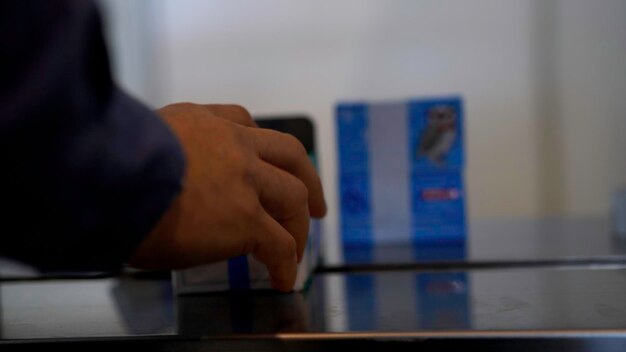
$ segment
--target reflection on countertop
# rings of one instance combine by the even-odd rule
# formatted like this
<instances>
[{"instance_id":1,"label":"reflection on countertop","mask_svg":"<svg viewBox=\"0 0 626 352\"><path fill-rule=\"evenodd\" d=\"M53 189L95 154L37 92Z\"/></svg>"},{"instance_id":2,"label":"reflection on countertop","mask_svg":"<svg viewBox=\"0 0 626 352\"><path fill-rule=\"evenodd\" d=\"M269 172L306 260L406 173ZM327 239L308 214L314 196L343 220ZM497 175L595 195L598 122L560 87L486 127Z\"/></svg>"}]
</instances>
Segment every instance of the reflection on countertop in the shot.
<instances>
[{"instance_id":1,"label":"reflection on countertop","mask_svg":"<svg viewBox=\"0 0 626 352\"><path fill-rule=\"evenodd\" d=\"M319 273L306 292L284 294L272 291L216 293L174 297L169 280L139 279L125 277L101 279L2 283L0 289L2 308L2 339L77 338L111 336L137 337L151 335L197 338L233 336L308 334L363 334L375 336L382 333L396 333L400 336L433 333L442 334L518 331L611 330L626 332L626 302L623 298L626 291L626 270L620 268L591 270L585 269L520 268L516 269L482 269L432 272L394 271L339 273Z\"/></svg>"},{"instance_id":2,"label":"reflection on countertop","mask_svg":"<svg viewBox=\"0 0 626 352\"><path fill-rule=\"evenodd\" d=\"M306 291L286 294L273 291L235 292L174 296L168 272L161 276L128 274L118 276L47 280L4 278L0 283L0 339L17 339L123 337L202 338L237 336L304 336L313 338L327 336L378 336L391 333L395 337L474 335L508 333L521 334L598 332L626 334L626 244L613 238L607 220L592 219L557 219L538 221L489 221L472 223L469 242L455 246L425 247L403 246L353 249L344 253L346 261L337 266L321 268Z\"/></svg>"}]
</instances>

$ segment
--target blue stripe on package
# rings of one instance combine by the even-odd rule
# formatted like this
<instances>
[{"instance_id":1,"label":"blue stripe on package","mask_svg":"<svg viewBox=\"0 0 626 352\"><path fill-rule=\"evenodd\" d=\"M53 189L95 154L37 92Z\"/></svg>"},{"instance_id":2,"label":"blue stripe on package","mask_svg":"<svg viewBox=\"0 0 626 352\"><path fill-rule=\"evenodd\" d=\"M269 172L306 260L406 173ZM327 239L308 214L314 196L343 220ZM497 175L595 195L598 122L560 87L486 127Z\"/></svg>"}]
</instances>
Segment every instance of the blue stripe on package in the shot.
<instances>
[{"instance_id":1,"label":"blue stripe on package","mask_svg":"<svg viewBox=\"0 0 626 352\"><path fill-rule=\"evenodd\" d=\"M341 196L342 232L346 241L353 244L366 244L371 242L370 199L369 200L368 149L366 135L368 130L367 119L367 107L363 104L353 104L351 105L342 105L337 108L338 121L337 128L341 137L338 142L340 164L342 170L339 180L339 191Z\"/></svg>"},{"instance_id":2,"label":"blue stripe on package","mask_svg":"<svg viewBox=\"0 0 626 352\"><path fill-rule=\"evenodd\" d=\"M463 170L464 165L463 140L463 112L461 99L456 97L444 97L385 103L361 103L339 104L336 111L339 155L339 189L341 204L341 232L344 245L350 247L389 243L437 243L462 242L465 237L465 218Z\"/></svg>"},{"instance_id":3,"label":"blue stripe on package","mask_svg":"<svg viewBox=\"0 0 626 352\"><path fill-rule=\"evenodd\" d=\"M235 257L228 260L228 276L230 289L235 290L246 290L250 289L250 280L248 259L245 255L243 256Z\"/></svg>"}]
</instances>

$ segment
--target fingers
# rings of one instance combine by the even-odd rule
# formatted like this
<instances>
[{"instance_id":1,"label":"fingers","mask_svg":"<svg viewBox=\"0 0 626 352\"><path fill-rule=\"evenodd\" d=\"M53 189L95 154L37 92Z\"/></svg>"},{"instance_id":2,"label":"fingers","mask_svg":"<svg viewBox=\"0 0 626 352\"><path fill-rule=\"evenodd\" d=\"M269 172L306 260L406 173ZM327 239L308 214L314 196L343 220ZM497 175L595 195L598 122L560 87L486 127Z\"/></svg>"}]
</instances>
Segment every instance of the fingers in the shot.
<instances>
[{"instance_id":1,"label":"fingers","mask_svg":"<svg viewBox=\"0 0 626 352\"><path fill-rule=\"evenodd\" d=\"M309 228L308 192L306 187L301 180L285 171L263 161L259 161L259 165L255 167L257 192L261 203L266 212L274 218L296 241L298 258L298 264L301 260L306 246Z\"/></svg>"},{"instance_id":2,"label":"fingers","mask_svg":"<svg viewBox=\"0 0 626 352\"><path fill-rule=\"evenodd\" d=\"M250 114L246 109L241 106L237 105L217 104L200 105L208 110L212 113L212 114L223 118L235 123L248 127L258 127L256 123L252 118Z\"/></svg>"},{"instance_id":3,"label":"fingers","mask_svg":"<svg viewBox=\"0 0 626 352\"><path fill-rule=\"evenodd\" d=\"M326 204L324 198L321 182L317 173L305 150L304 146L294 137L288 134L266 129L254 129L250 131L254 139L254 143L260 158L290 173L300 179L305 185L308 191L308 202L310 214L315 217L321 217L325 215L326 211Z\"/></svg>"},{"instance_id":4,"label":"fingers","mask_svg":"<svg viewBox=\"0 0 626 352\"><path fill-rule=\"evenodd\" d=\"M318 175L307 155L305 150L301 143L294 137L288 134L265 129L256 129L252 131L257 137L258 152L261 158L291 173L302 180L306 186L310 197L308 201L310 214L315 217L323 217L326 212L326 205L323 194L322 186ZM258 127L247 110L239 105L206 104L201 106L216 115L235 123L248 127Z\"/></svg>"},{"instance_id":5,"label":"fingers","mask_svg":"<svg viewBox=\"0 0 626 352\"><path fill-rule=\"evenodd\" d=\"M265 264L269 272L271 283L274 288L286 292L290 291L294 286L297 273L297 263L296 242L290 234L268 214L263 214L260 219L260 223L255 234L256 245L254 247L253 254L257 260Z\"/></svg>"}]
</instances>

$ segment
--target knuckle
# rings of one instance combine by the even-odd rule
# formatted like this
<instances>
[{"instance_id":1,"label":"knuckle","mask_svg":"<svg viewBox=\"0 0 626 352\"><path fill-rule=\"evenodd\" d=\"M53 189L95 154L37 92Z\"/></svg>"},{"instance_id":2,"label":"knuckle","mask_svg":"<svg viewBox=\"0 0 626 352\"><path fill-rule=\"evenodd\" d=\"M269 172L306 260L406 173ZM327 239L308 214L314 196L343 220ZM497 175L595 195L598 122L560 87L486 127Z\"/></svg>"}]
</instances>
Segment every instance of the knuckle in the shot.
<instances>
[{"instance_id":1,"label":"knuckle","mask_svg":"<svg viewBox=\"0 0 626 352\"><path fill-rule=\"evenodd\" d=\"M308 190L304 183L298 179L294 182L293 191L293 195L296 201L300 204L306 204L308 200L309 194Z\"/></svg>"},{"instance_id":2,"label":"knuckle","mask_svg":"<svg viewBox=\"0 0 626 352\"><path fill-rule=\"evenodd\" d=\"M251 115L248 110L244 107L240 105L236 104L230 104L232 105L228 105L228 108L232 110L234 114L236 114L240 116L243 116L247 118L251 119Z\"/></svg>"},{"instance_id":3,"label":"knuckle","mask_svg":"<svg viewBox=\"0 0 626 352\"><path fill-rule=\"evenodd\" d=\"M247 161L248 157L243 156L239 159L241 171L241 180L244 186L253 189L257 189L258 183L254 169L251 162Z\"/></svg>"},{"instance_id":4,"label":"knuckle","mask_svg":"<svg viewBox=\"0 0 626 352\"><path fill-rule=\"evenodd\" d=\"M263 211L263 207L259 202L252 200L246 201L239 202L240 206L239 207L239 212L242 218L246 220L249 223L255 223L260 217Z\"/></svg>"},{"instance_id":5,"label":"knuckle","mask_svg":"<svg viewBox=\"0 0 626 352\"><path fill-rule=\"evenodd\" d=\"M287 133L283 133L286 141L289 146L290 149L296 152L299 156L303 157L307 155L306 149L299 139L292 135Z\"/></svg>"},{"instance_id":6,"label":"knuckle","mask_svg":"<svg viewBox=\"0 0 626 352\"><path fill-rule=\"evenodd\" d=\"M252 143L250 136L245 129L241 126L235 123L224 123L232 140L236 143L240 149L251 149L252 147L251 143Z\"/></svg>"},{"instance_id":7,"label":"knuckle","mask_svg":"<svg viewBox=\"0 0 626 352\"><path fill-rule=\"evenodd\" d=\"M218 120L220 125L220 130L215 132L218 134L229 144L227 147L232 150L234 155L247 156L247 150L251 149L250 142L245 133L238 125L230 123L223 121Z\"/></svg>"},{"instance_id":8,"label":"knuckle","mask_svg":"<svg viewBox=\"0 0 626 352\"><path fill-rule=\"evenodd\" d=\"M238 172L242 182L245 187L252 187L254 190L258 184L258 165L259 161L248 149L242 148L236 152L235 161Z\"/></svg>"}]
</instances>

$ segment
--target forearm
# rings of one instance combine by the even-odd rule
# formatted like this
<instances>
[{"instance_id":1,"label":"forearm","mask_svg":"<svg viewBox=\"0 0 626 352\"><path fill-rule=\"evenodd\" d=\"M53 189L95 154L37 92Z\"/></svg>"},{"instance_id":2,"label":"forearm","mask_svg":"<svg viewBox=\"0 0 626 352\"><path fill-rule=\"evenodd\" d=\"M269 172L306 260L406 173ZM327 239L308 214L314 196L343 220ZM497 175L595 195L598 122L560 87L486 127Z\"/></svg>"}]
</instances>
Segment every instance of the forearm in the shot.
<instances>
[{"instance_id":1,"label":"forearm","mask_svg":"<svg viewBox=\"0 0 626 352\"><path fill-rule=\"evenodd\" d=\"M4 229L0 255L12 257L45 270L73 270L114 269L124 262L165 211L180 189L184 166L183 156L175 136L155 114L118 90L111 81L98 17L92 4L85 2L27 2L3 5L2 23L12 27L1 31L1 52L11 54L1 66L3 81L0 86L0 154L4 166L0 178L0 189L8 209L3 216Z\"/></svg>"}]
</instances>

